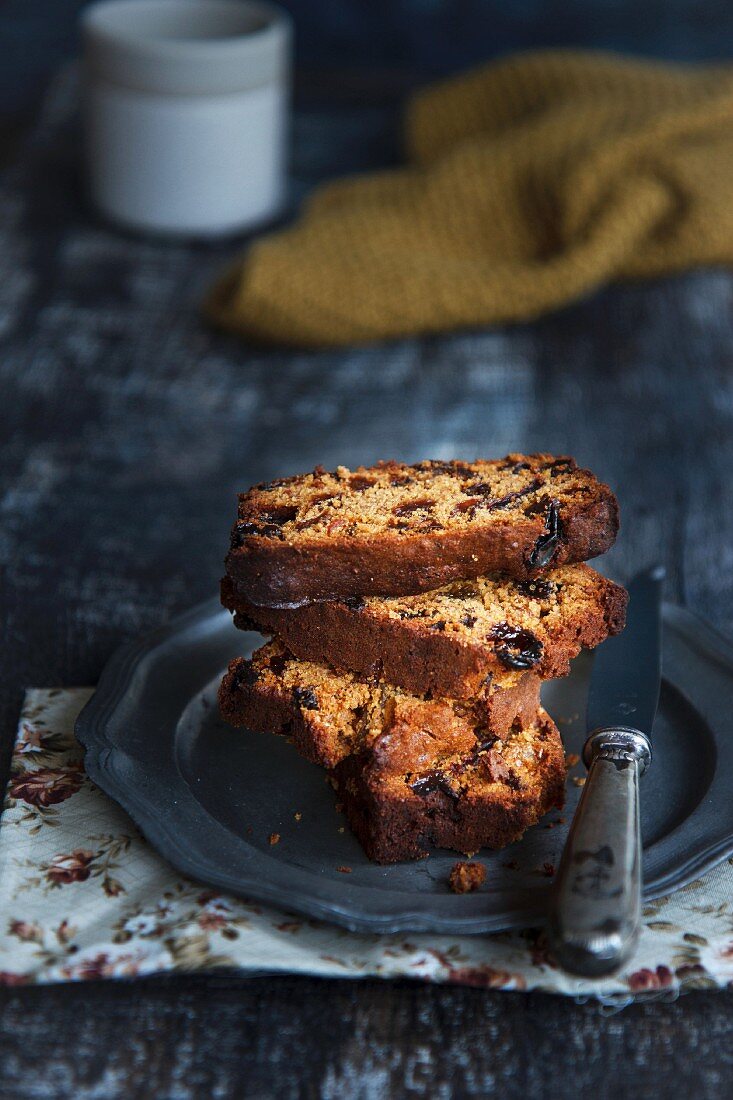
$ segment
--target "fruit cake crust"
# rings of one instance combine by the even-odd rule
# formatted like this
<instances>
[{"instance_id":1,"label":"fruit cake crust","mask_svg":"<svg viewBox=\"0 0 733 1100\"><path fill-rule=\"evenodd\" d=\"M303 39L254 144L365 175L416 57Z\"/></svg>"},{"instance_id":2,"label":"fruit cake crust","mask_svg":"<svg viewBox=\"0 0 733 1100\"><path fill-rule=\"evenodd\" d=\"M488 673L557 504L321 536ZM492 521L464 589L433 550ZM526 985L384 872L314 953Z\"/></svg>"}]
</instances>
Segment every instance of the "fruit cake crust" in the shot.
<instances>
[{"instance_id":1,"label":"fruit cake crust","mask_svg":"<svg viewBox=\"0 0 733 1100\"><path fill-rule=\"evenodd\" d=\"M331 773L350 825L370 859L383 864L421 858L427 855L429 846L451 849L470 855L484 848L500 849L516 841L549 811L564 806L566 772L563 747L556 726L545 712L540 711L533 732L542 754L541 765L527 786L516 790L502 784L478 781L468 772L467 787L456 795L441 789L432 790L426 795L416 794L407 783L385 783L380 771L358 756L346 757Z\"/></svg>"},{"instance_id":2,"label":"fruit cake crust","mask_svg":"<svg viewBox=\"0 0 733 1100\"><path fill-rule=\"evenodd\" d=\"M529 668L544 680L568 674L570 661L583 648L591 648L623 629L627 599L626 591L583 564L557 568L540 580L516 583L503 578L455 583L436 592L405 598L354 598L343 601L327 601L287 610L258 608L240 595L230 577L222 581L222 603L235 613L237 627L278 634L297 657L352 671L363 677L378 676L411 692L463 698L476 692L489 674L503 673L508 668ZM493 620L481 615L482 590L492 602Z\"/></svg>"},{"instance_id":3,"label":"fruit cake crust","mask_svg":"<svg viewBox=\"0 0 733 1100\"><path fill-rule=\"evenodd\" d=\"M432 747L431 728L438 735L469 748L475 741L473 727L479 724L488 736L501 739L516 720L526 724L532 720L539 706L540 679L531 672L506 674L491 682L474 702L462 706L458 700L430 699L409 695L386 684L360 682L349 673L341 675L313 664L293 659L277 640L259 649L250 660L238 657L231 662L219 690L219 708L223 719L232 725L290 737L299 753L311 762L331 769L348 755L353 754L361 739L360 728L365 710L389 702L391 709L390 729L392 736L380 746L390 745L391 767L400 766L402 756Z\"/></svg>"},{"instance_id":4,"label":"fruit cake crust","mask_svg":"<svg viewBox=\"0 0 733 1100\"><path fill-rule=\"evenodd\" d=\"M251 603L266 607L296 606L309 601L361 595L397 595L427 591L459 579L470 579L496 571L524 579L539 574L551 565L588 560L611 547L619 527L618 505L612 491L567 456L512 454L503 459L470 463L425 462L411 466L390 462L351 471L341 466L332 474L318 467L310 474L259 485L240 497L238 518L225 568Z\"/></svg>"}]
</instances>

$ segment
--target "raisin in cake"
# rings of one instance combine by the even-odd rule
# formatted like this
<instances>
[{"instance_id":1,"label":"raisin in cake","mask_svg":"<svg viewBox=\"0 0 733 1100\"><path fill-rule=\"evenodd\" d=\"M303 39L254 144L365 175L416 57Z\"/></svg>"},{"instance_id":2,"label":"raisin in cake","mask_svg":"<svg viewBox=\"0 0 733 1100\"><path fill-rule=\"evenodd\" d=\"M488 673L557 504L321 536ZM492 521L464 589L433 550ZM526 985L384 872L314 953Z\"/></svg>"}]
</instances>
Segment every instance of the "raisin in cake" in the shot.
<instances>
[{"instance_id":1,"label":"raisin in cake","mask_svg":"<svg viewBox=\"0 0 733 1100\"><path fill-rule=\"evenodd\" d=\"M414 751L415 738L474 741L476 729L480 728L490 737L502 737L516 720L524 721L534 716L539 705L539 679L530 672L507 671L491 679L477 698L468 703L453 699L433 699L409 694L387 684L362 681L349 673L337 673L324 666L294 658L279 641L272 641L255 652L251 660L235 658L221 684L219 696L221 715L232 725L291 736L300 753L310 761L330 768L363 745L389 733L397 751L401 741L409 751Z\"/></svg>"},{"instance_id":2,"label":"raisin in cake","mask_svg":"<svg viewBox=\"0 0 733 1100\"><path fill-rule=\"evenodd\" d=\"M536 576L551 566L590 559L611 547L618 529L618 506L612 491L568 457L512 454L503 459L470 463L426 461L411 466L390 462L351 471L341 466L331 473L317 467L312 473L261 484L242 495L225 568L242 593L252 604L270 607L294 606L309 601L368 595L405 595L432 590L455 580L470 579L495 571L521 578Z\"/></svg>"},{"instance_id":3,"label":"raisin in cake","mask_svg":"<svg viewBox=\"0 0 733 1100\"><path fill-rule=\"evenodd\" d=\"M477 693L488 675L529 668L544 680L568 674L570 660L584 647L590 648L623 629L627 599L626 591L584 564L561 566L534 580L514 580L497 575L452 583L432 592L403 597L350 597L287 609L258 608L241 595L230 577L222 581L222 603L233 612L238 627L279 635L296 657L352 671L364 678L377 676L410 692L462 697Z\"/></svg>"}]
</instances>

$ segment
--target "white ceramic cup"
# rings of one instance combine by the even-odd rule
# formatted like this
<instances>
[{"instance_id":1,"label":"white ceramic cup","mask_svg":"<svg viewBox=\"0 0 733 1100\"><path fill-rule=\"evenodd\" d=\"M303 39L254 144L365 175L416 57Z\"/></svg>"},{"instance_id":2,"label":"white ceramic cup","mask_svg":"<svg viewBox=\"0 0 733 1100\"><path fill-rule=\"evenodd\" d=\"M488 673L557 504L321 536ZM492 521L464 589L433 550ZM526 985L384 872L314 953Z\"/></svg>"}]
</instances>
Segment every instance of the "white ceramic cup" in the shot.
<instances>
[{"instance_id":1,"label":"white ceramic cup","mask_svg":"<svg viewBox=\"0 0 733 1100\"><path fill-rule=\"evenodd\" d=\"M91 198L103 215L124 227L140 231L180 235L215 236L244 230L273 218L282 208L285 191L285 155L289 94L291 23L289 16L273 4L253 0L102 0L83 11L85 138Z\"/></svg>"}]
</instances>

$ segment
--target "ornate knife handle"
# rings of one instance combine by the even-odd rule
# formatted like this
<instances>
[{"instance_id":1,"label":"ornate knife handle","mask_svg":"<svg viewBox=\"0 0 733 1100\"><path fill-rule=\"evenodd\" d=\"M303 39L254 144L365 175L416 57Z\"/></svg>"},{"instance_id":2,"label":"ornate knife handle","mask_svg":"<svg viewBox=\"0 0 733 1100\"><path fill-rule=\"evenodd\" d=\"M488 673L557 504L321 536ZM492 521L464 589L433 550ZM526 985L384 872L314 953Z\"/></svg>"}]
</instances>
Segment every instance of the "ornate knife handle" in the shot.
<instances>
[{"instance_id":1,"label":"ornate knife handle","mask_svg":"<svg viewBox=\"0 0 733 1100\"><path fill-rule=\"evenodd\" d=\"M596 730L587 740L583 755L589 771L564 849L553 893L549 931L551 944L560 964L569 971L588 977L599 976L614 971L629 957L638 937L641 914L641 847L639 801L639 780L651 761L651 746L648 738L638 730L621 727Z\"/></svg>"}]
</instances>

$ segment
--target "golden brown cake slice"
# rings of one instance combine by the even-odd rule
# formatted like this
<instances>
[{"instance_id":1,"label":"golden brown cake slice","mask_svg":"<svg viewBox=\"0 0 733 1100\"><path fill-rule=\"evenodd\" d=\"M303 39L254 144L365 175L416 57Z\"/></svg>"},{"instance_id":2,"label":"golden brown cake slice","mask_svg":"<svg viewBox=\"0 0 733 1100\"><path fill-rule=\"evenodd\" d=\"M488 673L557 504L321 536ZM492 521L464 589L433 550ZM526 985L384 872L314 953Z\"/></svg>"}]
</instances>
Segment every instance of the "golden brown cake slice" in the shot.
<instances>
[{"instance_id":1,"label":"golden brown cake slice","mask_svg":"<svg viewBox=\"0 0 733 1100\"><path fill-rule=\"evenodd\" d=\"M611 490L568 457L513 454L499 460L464 462L383 463L351 471L343 466L330 473L320 467L308 474L257 485L239 498L239 517L234 527L225 569L245 598L257 606L278 607L298 605L308 601L368 595L403 595L432 590L455 580L472 579L495 571L521 578L539 575L549 567L592 558L612 546L618 529L618 505Z\"/></svg>"},{"instance_id":2,"label":"golden brown cake slice","mask_svg":"<svg viewBox=\"0 0 733 1100\"><path fill-rule=\"evenodd\" d=\"M279 635L297 657L354 672L362 678L381 678L410 692L462 698L477 693L488 675L499 675L509 670L531 670L544 680L568 674L570 661L583 647L592 648L624 627L627 592L584 564L561 566L536 579L520 581L497 575L452 583L434 591L405 597L355 597L306 605L293 609L260 609L243 597L229 577L222 581L222 603L235 613L236 626Z\"/></svg>"},{"instance_id":3,"label":"golden brown cake slice","mask_svg":"<svg viewBox=\"0 0 733 1100\"><path fill-rule=\"evenodd\" d=\"M563 750L558 731L538 703L539 679L530 672L510 672L497 677L473 706L450 699L431 700L411 695L382 683L370 684L291 657L280 643L271 643L257 652L251 661L234 660L220 687L220 707L226 721L264 731L289 735L305 758L327 766L353 829L371 859L384 863L422 857L432 845L470 853L484 847L499 848L516 840L549 809L563 804L565 771Z\"/></svg>"},{"instance_id":4,"label":"golden brown cake slice","mask_svg":"<svg viewBox=\"0 0 733 1100\"><path fill-rule=\"evenodd\" d=\"M350 673L338 673L322 665L295 659L278 640L257 649L251 660L236 658L230 665L219 692L220 711L229 724L290 736L305 759L329 768L379 738L388 737L393 755L402 750L413 753L418 742L424 741L428 749L436 738L444 744L471 746L479 735L500 739L515 721L525 722L534 716L539 705L539 679L532 672L506 671L490 679L473 701L435 699L409 694L384 682L363 682Z\"/></svg>"}]
</instances>

